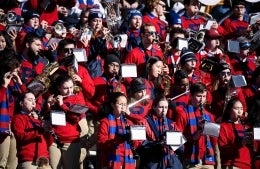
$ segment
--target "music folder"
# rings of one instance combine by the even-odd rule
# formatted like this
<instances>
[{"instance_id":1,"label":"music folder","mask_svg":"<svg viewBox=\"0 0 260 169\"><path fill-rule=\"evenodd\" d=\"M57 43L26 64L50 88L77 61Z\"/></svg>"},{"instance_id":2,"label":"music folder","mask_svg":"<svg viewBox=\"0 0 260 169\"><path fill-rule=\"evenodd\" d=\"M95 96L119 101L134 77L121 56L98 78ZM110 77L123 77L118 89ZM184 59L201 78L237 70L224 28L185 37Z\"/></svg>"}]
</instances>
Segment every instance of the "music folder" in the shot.
<instances>
[{"instance_id":1,"label":"music folder","mask_svg":"<svg viewBox=\"0 0 260 169\"><path fill-rule=\"evenodd\" d=\"M89 108L87 106L76 104L75 104L69 107L69 109L70 111L78 114L86 113L87 112Z\"/></svg>"}]
</instances>

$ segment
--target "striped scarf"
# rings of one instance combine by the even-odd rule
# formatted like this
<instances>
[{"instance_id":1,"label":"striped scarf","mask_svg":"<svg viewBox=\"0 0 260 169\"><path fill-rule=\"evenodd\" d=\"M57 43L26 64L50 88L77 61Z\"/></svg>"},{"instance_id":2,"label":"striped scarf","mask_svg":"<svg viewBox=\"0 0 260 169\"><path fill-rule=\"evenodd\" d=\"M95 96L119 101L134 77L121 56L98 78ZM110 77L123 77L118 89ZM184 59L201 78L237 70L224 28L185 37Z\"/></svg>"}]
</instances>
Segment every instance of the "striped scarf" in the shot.
<instances>
[{"instance_id":1,"label":"striped scarf","mask_svg":"<svg viewBox=\"0 0 260 169\"><path fill-rule=\"evenodd\" d=\"M114 154L110 154L109 160L110 166L112 166L113 169L117 169L122 167L121 166L126 169L134 169L135 167L135 160L133 159L133 155L129 144L128 144L126 140L123 144L124 144L125 151L124 158L124 164L122 164L121 158L119 154L120 150L118 145L117 147ZM109 114L108 116L109 128L109 139L114 139L116 134L126 134L125 126L122 115L121 114L120 119L122 126L117 126L115 117L113 114ZM122 130L119 129L121 128Z\"/></svg>"},{"instance_id":2,"label":"striped scarf","mask_svg":"<svg viewBox=\"0 0 260 169\"><path fill-rule=\"evenodd\" d=\"M202 146L206 148L205 153L202 160L205 164L213 164L215 163L215 159L214 152L211 141L209 136L203 136L202 134L201 138L192 145L192 153L190 158L190 162L196 164L198 164L200 159L199 148L202 148L199 146ZM192 105L188 105L186 109L187 114L189 119L188 122L190 126L190 131L192 136L193 135L197 132L198 128L198 121L200 120L199 118L203 119L207 121L211 121L211 119L208 113L204 113L199 115L195 115L198 111L195 113L194 108Z\"/></svg>"},{"instance_id":3,"label":"striped scarf","mask_svg":"<svg viewBox=\"0 0 260 169\"><path fill-rule=\"evenodd\" d=\"M174 129L172 125L170 124L174 123L169 119L165 117L161 118L159 118L155 115L151 114L153 115L148 116L149 119L148 122L150 126L156 137L156 141L162 142L160 141L164 141L166 140L162 140L163 136L165 135L167 131L174 131ZM169 161L174 153L174 152L168 145L164 145L163 150L164 154L162 158L161 168L165 168L169 165Z\"/></svg>"},{"instance_id":4,"label":"striped scarf","mask_svg":"<svg viewBox=\"0 0 260 169\"><path fill-rule=\"evenodd\" d=\"M1 97L0 95L0 133L10 131L10 121L9 106L9 102L10 94L8 89L6 89L5 94L4 93Z\"/></svg>"}]
</instances>

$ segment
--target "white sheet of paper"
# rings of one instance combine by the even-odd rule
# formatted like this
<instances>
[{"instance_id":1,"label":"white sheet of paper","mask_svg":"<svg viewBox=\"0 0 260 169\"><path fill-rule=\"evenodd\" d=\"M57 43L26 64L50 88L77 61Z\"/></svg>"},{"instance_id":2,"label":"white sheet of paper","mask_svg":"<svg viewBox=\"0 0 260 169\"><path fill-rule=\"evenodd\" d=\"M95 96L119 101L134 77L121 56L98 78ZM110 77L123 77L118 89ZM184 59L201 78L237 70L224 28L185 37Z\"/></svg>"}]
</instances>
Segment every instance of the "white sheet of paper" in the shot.
<instances>
[{"instance_id":1,"label":"white sheet of paper","mask_svg":"<svg viewBox=\"0 0 260 169\"><path fill-rule=\"evenodd\" d=\"M204 135L210 135L208 136L218 137L219 135L220 125L216 123L205 121L203 132Z\"/></svg>"},{"instance_id":2,"label":"white sheet of paper","mask_svg":"<svg viewBox=\"0 0 260 169\"><path fill-rule=\"evenodd\" d=\"M240 53L240 51L239 42L237 41L232 40L228 40L228 51L234 53Z\"/></svg>"},{"instance_id":3,"label":"white sheet of paper","mask_svg":"<svg viewBox=\"0 0 260 169\"><path fill-rule=\"evenodd\" d=\"M130 126L131 138L131 140L146 140L146 133L145 126Z\"/></svg>"},{"instance_id":4,"label":"white sheet of paper","mask_svg":"<svg viewBox=\"0 0 260 169\"><path fill-rule=\"evenodd\" d=\"M120 44L121 47L124 48L126 47L128 37L127 34L120 34L120 35L122 39L121 43Z\"/></svg>"},{"instance_id":5,"label":"white sheet of paper","mask_svg":"<svg viewBox=\"0 0 260 169\"><path fill-rule=\"evenodd\" d=\"M62 111L51 111L51 119L52 125L55 125L66 126L66 120L65 113Z\"/></svg>"},{"instance_id":6,"label":"white sheet of paper","mask_svg":"<svg viewBox=\"0 0 260 169\"><path fill-rule=\"evenodd\" d=\"M49 46L53 43L58 43L63 39L57 38L51 38L48 42L47 46Z\"/></svg>"},{"instance_id":7,"label":"white sheet of paper","mask_svg":"<svg viewBox=\"0 0 260 169\"><path fill-rule=\"evenodd\" d=\"M73 54L74 54L77 61L78 62L87 62L86 50L83 48L74 48L73 50Z\"/></svg>"},{"instance_id":8,"label":"white sheet of paper","mask_svg":"<svg viewBox=\"0 0 260 169\"><path fill-rule=\"evenodd\" d=\"M259 128L255 128L253 129L254 135L254 140L260 140L260 128L258 127Z\"/></svg>"},{"instance_id":9,"label":"white sheet of paper","mask_svg":"<svg viewBox=\"0 0 260 169\"><path fill-rule=\"evenodd\" d=\"M178 50L182 50L184 48L188 48L188 43L187 39L179 38L178 37L178 41L177 48Z\"/></svg>"},{"instance_id":10,"label":"white sheet of paper","mask_svg":"<svg viewBox=\"0 0 260 169\"><path fill-rule=\"evenodd\" d=\"M169 145L179 146L185 143L185 140L183 136L182 132L166 132L166 144Z\"/></svg>"},{"instance_id":11,"label":"white sheet of paper","mask_svg":"<svg viewBox=\"0 0 260 169\"><path fill-rule=\"evenodd\" d=\"M208 20L204 28L208 30L211 29L212 24L216 21L213 20Z\"/></svg>"},{"instance_id":12,"label":"white sheet of paper","mask_svg":"<svg viewBox=\"0 0 260 169\"><path fill-rule=\"evenodd\" d=\"M137 66L134 64L121 64L121 73L122 77L137 77Z\"/></svg>"}]
</instances>

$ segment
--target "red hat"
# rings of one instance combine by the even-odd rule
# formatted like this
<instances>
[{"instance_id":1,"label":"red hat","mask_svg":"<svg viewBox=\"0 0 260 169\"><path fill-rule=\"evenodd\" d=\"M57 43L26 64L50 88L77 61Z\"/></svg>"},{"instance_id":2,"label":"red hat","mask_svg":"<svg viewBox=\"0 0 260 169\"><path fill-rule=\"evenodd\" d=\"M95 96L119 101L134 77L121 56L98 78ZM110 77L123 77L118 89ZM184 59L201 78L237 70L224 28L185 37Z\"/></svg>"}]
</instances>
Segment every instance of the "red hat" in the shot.
<instances>
[{"instance_id":1,"label":"red hat","mask_svg":"<svg viewBox=\"0 0 260 169\"><path fill-rule=\"evenodd\" d=\"M210 39L221 38L222 37L219 33L217 29L210 29L208 30L207 30L205 34L205 38Z\"/></svg>"}]
</instances>

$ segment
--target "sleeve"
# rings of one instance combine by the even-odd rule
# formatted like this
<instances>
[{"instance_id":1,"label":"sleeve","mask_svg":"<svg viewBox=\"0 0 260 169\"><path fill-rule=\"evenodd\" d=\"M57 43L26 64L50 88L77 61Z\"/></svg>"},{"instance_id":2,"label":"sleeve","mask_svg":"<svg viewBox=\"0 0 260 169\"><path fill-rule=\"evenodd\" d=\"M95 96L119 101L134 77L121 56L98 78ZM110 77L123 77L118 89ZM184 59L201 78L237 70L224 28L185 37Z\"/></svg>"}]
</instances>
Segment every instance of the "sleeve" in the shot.
<instances>
[{"instance_id":1,"label":"sleeve","mask_svg":"<svg viewBox=\"0 0 260 169\"><path fill-rule=\"evenodd\" d=\"M187 125L186 113L183 107L179 106L177 106L176 109L176 123L175 121L176 126L179 130L183 132L185 129Z\"/></svg>"},{"instance_id":2,"label":"sleeve","mask_svg":"<svg viewBox=\"0 0 260 169\"><path fill-rule=\"evenodd\" d=\"M17 115L19 116L15 116L12 122L12 130L17 140L17 141L30 142L39 139L40 137L38 130L34 129L32 125L31 128L28 128L29 124L27 123L29 123L27 119L22 117L23 116Z\"/></svg>"},{"instance_id":3,"label":"sleeve","mask_svg":"<svg viewBox=\"0 0 260 169\"><path fill-rule=\"evenodd\" d=\"M116 138L110 139L109 136L109 126L108 119L105 118L100 121L100 125L98 131L98 143L100 146L100 147L103 151L107 151L112 149L115 148L117 148L115 147L124 141L122 140L116 136L114 137Z\"/></svg>"},{"instance_id":4,"label":"sleeve","mask_svg":"<svg viewBox=\"0 0 260 169\"><path fill-rule=\"evenodd\" d=\"M82 87L83 91L82 89L84 96L86 96L88 98L92 98L94 96L95 90L95 86L93 80L90 75L89 76L88 70L83 67L82 68L82 77L81 75L82 81Z\"/></svg>"}]
</instances>

